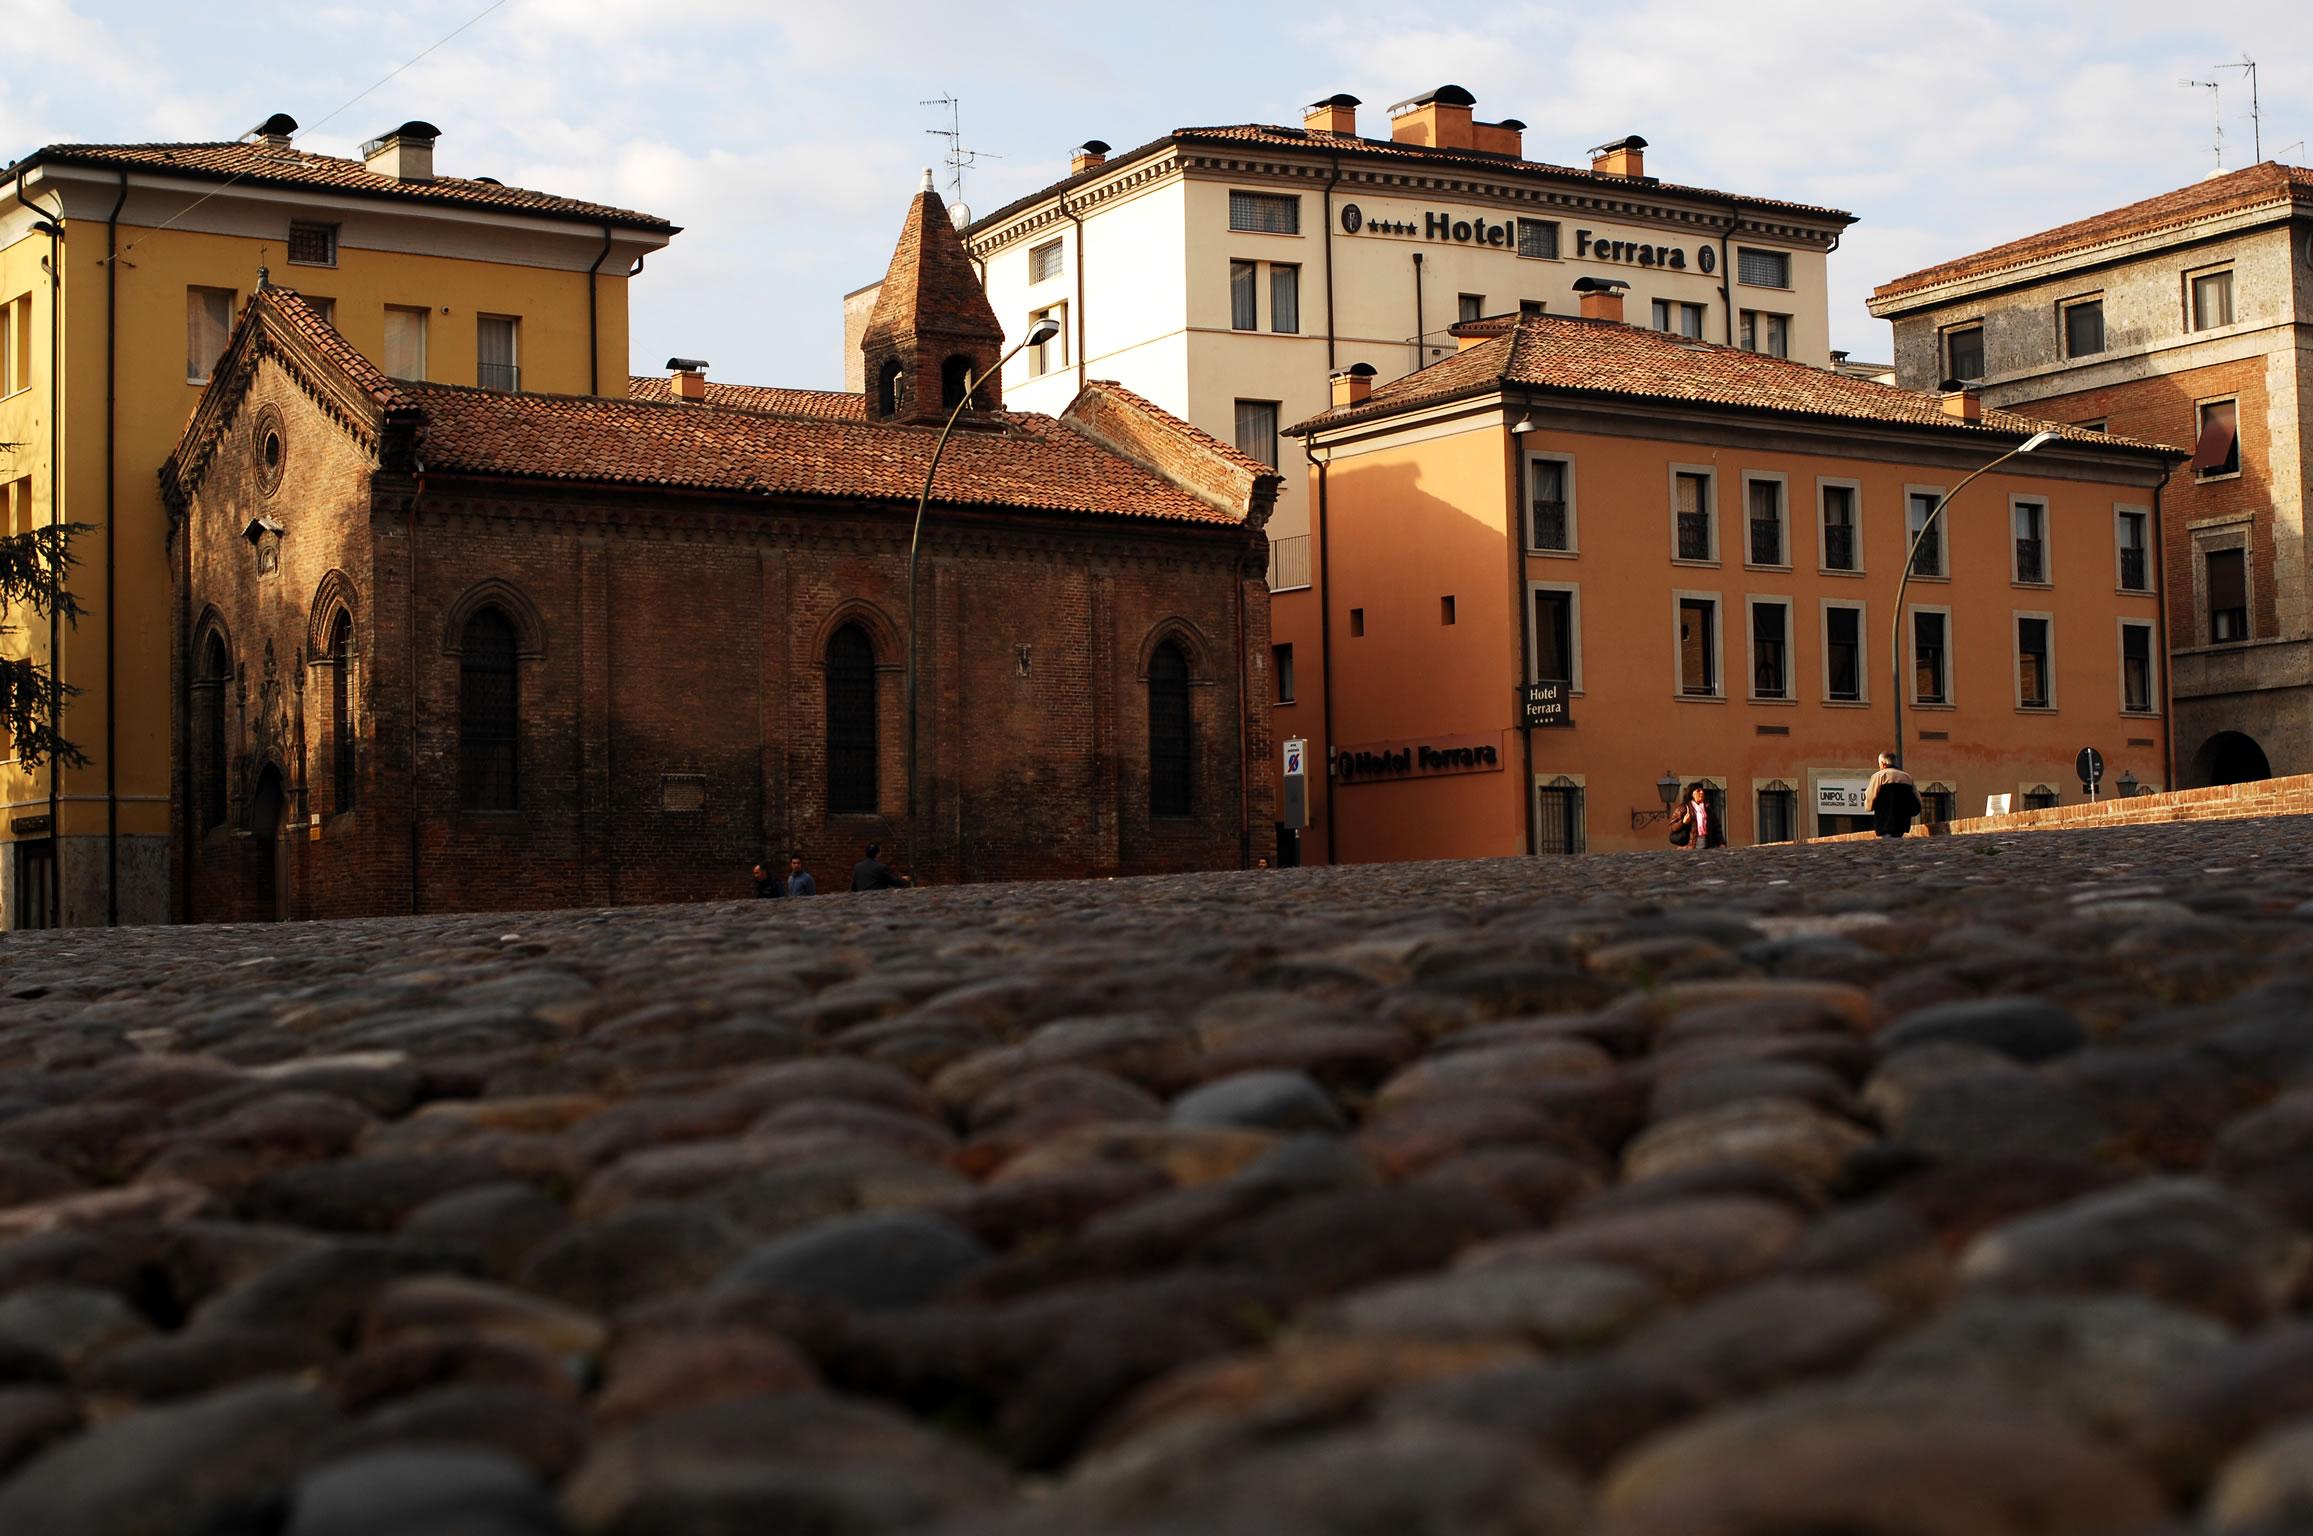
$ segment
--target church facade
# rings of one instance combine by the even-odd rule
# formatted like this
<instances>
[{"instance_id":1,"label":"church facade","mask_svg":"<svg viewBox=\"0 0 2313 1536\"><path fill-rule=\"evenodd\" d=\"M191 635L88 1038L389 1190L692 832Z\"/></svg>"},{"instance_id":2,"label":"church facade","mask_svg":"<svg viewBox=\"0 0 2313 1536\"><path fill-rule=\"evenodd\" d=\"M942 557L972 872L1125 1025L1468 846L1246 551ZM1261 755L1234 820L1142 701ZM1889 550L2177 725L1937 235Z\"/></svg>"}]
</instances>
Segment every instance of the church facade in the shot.
<instances>
[{"instance_id":1,"label":"church facade","mask_svg":"<svg viewBox=\"0 0 2313 1536\"><path fill-rule=\"evenodd\" d=\"M744 896L751 864L800 853L829 890L871 841L920 883L1242 867L1270 850L1266 523L1276 475L1120 387L1093 381L1055 418L1002 409L1000 333L935 192L914 201L869 333L866 394L709 385L696 372L638 383L628 400L491 391L391 380L292 292L268 287L252 298L162 482L175 519L173 860L180 918L230 920L628 903ZM907 752L909 542L917 502L948 409L969 395L936 469L917 574L915 812Z\"/></svg>"}]
</instances>

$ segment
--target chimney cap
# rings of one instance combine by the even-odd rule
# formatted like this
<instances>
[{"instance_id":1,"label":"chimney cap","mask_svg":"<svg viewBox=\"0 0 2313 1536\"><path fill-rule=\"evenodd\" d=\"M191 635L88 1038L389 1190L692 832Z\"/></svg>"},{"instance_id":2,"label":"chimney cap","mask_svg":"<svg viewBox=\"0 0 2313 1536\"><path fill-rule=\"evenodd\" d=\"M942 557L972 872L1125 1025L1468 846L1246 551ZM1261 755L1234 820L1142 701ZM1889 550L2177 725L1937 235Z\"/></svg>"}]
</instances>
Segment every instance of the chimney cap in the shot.
<instances>
[{"instance_id":1,"label":"chimney cap","mask_svg":"<svg viewBox=\"0 0 2313 1536\"><path fill-rule=\"evenodd\" d=\"M1475 96L1465 88L1452 84L1447 84L1392 105L1389 110L1392 114L1431 104L1465 107L1473 107L1476 102Z\"/></svg>"},{"instance_id":2,"label":"chimney cap","mask_svg":"<svg viewBox=\"0 0 2313 1536\"><path fill-rule=\"evenodd\" d=\"M1519 132L1523 132L1528 126L1524 121L1513 118L1504 118L1492 126Z\"/></svg>"},{"instance_id":3,"label":"chimney cap","mask_svg":"<svg viewBox=\"0 0 2313 1536\"><path fill-rule=\"evenodd\" d=\"M1345 92L1332 95L1310 104L1313 109L1326 107L1353 108L1362 105L1361 99L1351 94Z\"/></svg>"},{"instance_id":4,"label":"chimney cap","mask_svg":"<svg viewBox=\"0 0 2313 1536\"><path fill-rule=\"evenodd\" d=\"M1080 152L1096 155L1104 155L1110 152L1112 147L1109 143L1096 138L1087 140L1077 147Z\"/></svg>"},{"instance_id":5,"label":"chimney cap","mask_svg":"<svg viewBox=\"0 0 2313 1536\"><path fill-rule=\"evenodd\" d=\"M666 368L671 371L702 372L708 369L710 365L706 360L680 357L670 357L665 364Z\"/></svg>"},{"instance_id":6,"label":"chimney cap","mask_svg":"<svg viewBox=\"0 0 2313 1536\"><path fill-rule=\"evenodd\" d=\"M1632 134L1594 147L1588 152L1595 157L1618 150L1642 150L1648 147L1648 141L1640 135Z\"/></svg>"},{"instance_id":7,"label":"chimney cap","mask_svg":"<svg viewBox=\"0 0 2313 1536\"><path fill-rule=\"evenodd\" d=\"M438 139L442 130L429 122L421 120L409 120L392 130L386 137L430 141Z\"/></svg>"},{"instance_id":8,"label":"chimney cap","mask_svg":"<svg viewBox=\"0 0 2313 1536\"><path fill-rule=\"evenodd\" d=\"M1937 391L1941 393L1955 393L1962 392L1972 387L1966 382L1954 377L1948 377L1941 380L1937 386Z\"/></svg>"},{"instance_id":9,"label":"chimney cap","mask_svg":"<svg viewBox=\"0 0 2313 1536\"><path fill-rule=\"evenodd\" d=\"M259 135L266 137L287 137L295 133L299 126L297 120L286 112L276 112L268 117L255 131Z\"/></svg>"},{"instance_id":10,"label":"chimney cap","mask_svg":"<svg viewBox=\"0 0 2313 1536\"><path fill-rule=\"evenodd\" d=\"M1370 378L1376 376L1377 370L1373 365L1363 362L1358 362L1332 372L1329 378Z\"/></svg>"},{"instance_id":11,"label":"chimney cap","mask_svg":"<svg viewBox=\"0 0 2313 1536\"><path fill-rule=\"evenodd\" d=\"M1619 279L1593 276L1584 276L1576 280L1572 286L1576 293L1613 293L1630 288L1629 281Z\"/></svg>"}]
</instances>

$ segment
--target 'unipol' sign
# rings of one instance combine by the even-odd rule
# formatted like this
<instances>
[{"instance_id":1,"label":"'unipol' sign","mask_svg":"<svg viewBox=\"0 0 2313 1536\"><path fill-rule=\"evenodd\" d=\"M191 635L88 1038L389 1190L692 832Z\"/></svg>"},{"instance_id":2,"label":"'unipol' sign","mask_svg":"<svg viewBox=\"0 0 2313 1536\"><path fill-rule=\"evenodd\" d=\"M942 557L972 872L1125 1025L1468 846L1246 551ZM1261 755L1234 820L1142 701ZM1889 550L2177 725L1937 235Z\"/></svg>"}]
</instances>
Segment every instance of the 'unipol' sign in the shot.
<instances>
[{"instance_id":1,"label":"'unipol' sign","mask_svg":"<svg viewBox=\"0 0 2313 1536\"><path fill-rule=\"evenodd\" d=\"M1869 776L1826 776L1816 780L1817 814L1856 816L1869 814L1867 799Z\"/></svg>"}]
</instances>

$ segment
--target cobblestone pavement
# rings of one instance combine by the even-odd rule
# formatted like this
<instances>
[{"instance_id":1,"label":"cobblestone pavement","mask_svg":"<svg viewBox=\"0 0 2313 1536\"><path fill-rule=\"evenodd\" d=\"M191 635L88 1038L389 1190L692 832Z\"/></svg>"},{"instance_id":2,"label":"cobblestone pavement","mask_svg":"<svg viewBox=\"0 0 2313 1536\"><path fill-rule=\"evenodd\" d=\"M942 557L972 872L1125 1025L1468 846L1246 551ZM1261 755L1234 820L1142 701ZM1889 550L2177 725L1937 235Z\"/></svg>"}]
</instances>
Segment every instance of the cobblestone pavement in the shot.
<instances>
[{"instance_id":1,"label":"cobblestone pavement","mask_svg":"<svg viewBox=\"0 0 2313 1536\"><path fill-rule=\"evenodd\" d=\"M701 1536L937 1532L944 1536L1459 1536L1490 1532L1906 1536L2313 1530L2313 820L1902 843L1203 876L641 910L12 937L0 951L0 1531L13 1536Z\"/></svg>"}]
</instances>

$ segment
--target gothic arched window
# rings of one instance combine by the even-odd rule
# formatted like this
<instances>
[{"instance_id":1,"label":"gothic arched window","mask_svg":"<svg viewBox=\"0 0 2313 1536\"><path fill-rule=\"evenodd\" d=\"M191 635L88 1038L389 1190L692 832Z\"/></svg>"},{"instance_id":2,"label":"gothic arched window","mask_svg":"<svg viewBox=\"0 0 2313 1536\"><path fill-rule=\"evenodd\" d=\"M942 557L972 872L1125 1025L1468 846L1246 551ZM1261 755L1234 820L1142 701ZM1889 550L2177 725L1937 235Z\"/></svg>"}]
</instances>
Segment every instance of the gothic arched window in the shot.
<instances>
[{"instance_id":1,"label":"gothic arched window","mask_svg":"<svg viewBox=\"0 0 2313 1536\"><path fill-rule=\"evenodd\" d=\"M903 386L903 367L897 359L886 361L879 371L877 381L878 416L889 417L899 411Z\"/></svg>"},{"instance_id":2,"label":"gothic arched window","mask_svg":"<svg viewBox=\"0 0 2313 1536\"><path fill-rule=\"evenodd\" d=\"M228 809L227 702L231 665L222 636L212 631L205 645L196 687L199 734L198 790L201 828L205 831L225 823Z\"/></svg>"},{"instance_id":3,"label":"gothic arched window","mask_svg":"<svg viewBox=\"0 0 2313 1536\"><path fill-rule=\"evenodd\" d=\"M495 606L485 606L470 616L462 631L460 669L459 737L459 803L464 810L509 811L518 809L519 767L519 696L517 631L507 616Z\"/></svg>"},{"instance_id":4,"label":"gothic arched window","mask_svg":"<svg viewBox=\"0 0 2313 1536\"><path fill-rule=\"evenodd\" d=\"M826 655L827 805L828 814L873 814L877 809L878 744L875 657L871 640L857 624L840 627L828 642Z\"/></svg>"},{"instance_id":5,"label":"gothic arched window","mask_svg":"<svg viewBox=\"0 0 2313 1536\"><path fill-rule=\"evenodd\" d=\"M334 791L331 809L342 814L355 806L354 733L351 715L351 666L352 622L349 613L341 609L334 618L327 642L331 665L331 763Z\"/></svg>"},{"instance_id":6,"label":"gothic arched window","mask_svg":"<svg viewBox=\"0 0 2313 1536\"><path fill-rule=\"evenodd\" d=\"M1187 816L1193 812L1193 761L1188 662L1178 643L1167 641L1156 648L1149 661L1147 686L1148 700L1150 808L1152 816Z\"/></svg>"}]
</instances>

